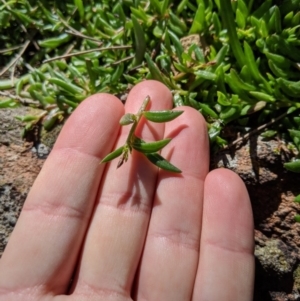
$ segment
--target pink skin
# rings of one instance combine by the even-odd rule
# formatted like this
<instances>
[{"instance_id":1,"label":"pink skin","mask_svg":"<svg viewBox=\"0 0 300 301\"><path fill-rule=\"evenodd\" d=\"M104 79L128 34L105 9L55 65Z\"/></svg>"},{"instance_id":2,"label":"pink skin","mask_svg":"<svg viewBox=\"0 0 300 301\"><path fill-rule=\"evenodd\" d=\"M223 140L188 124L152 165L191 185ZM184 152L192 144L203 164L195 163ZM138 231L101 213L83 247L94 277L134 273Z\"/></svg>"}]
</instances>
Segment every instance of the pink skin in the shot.
<instances>
[{"instance_id":1,"label":"pink skin","mask_svg":"<svg viewBox=\"0 0 300 301\"><path fill-rule=\"evenodd\" d=\"M170 137L174 138L162 151L162 155L183 171L180 175L156 169L143 155L134 151L127 162L117 170L118 159L106 164L99 164L100 160L111 151L125 142L130 126L120 127L118 121L124 113L124 107L116 97L106 94L96 94L84 101L67 121L52 151L29 194L18 222L0 262L0 301L51 300L106 300L172 301L199 300L204 301L227 300L252 301L254 270L253 243L253 225L250 201L245 186L239 177L229 170L221 169L209 172L209 148L205 122L202 116L195 110L188 107L181 107L185 112L174 121L163 124L156 124L142 120L137 132L146 142ZM132 88L125 106L125 112L137 112L146 94L151 96L151 110L171 109L172 105L171 93L164 85L155 81L145 81Z\"/></svg>"}]
</instances>

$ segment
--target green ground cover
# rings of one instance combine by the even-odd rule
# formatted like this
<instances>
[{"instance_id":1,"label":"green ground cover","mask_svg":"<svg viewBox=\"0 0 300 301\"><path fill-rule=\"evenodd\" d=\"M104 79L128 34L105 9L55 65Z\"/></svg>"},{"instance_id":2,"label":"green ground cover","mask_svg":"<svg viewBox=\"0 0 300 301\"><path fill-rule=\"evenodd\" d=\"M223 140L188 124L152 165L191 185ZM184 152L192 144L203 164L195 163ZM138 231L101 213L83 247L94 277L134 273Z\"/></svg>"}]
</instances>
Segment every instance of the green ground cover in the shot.
<instances>
[{"instance_id":1,"label":"green ground cover","mask_svg":"<svg viewBox=\"0 0 300 301\"><path fill-rule=\"evenodd\" d=\"M97 92L109 92L120 96L132 86L146 78L156 79L167 85L173 93L175 107L184 104L194 107L206 117L211 143L216 148L224 147L228 143L222 136L223 127L229 124L252 131L261 130L266 138L279 136L296 150L300 148L300 38L300 0L267 1L239 0L194 0L170 1L150 0L56 1L2 0L0 6L0 79L0 107L5 108L25 104L42 108L44 112L38 116L24 116L20 118L25 124L25 129L29 130L38 123L50 129L72 112L87 96Z\"/></svg>"}]
</instances>

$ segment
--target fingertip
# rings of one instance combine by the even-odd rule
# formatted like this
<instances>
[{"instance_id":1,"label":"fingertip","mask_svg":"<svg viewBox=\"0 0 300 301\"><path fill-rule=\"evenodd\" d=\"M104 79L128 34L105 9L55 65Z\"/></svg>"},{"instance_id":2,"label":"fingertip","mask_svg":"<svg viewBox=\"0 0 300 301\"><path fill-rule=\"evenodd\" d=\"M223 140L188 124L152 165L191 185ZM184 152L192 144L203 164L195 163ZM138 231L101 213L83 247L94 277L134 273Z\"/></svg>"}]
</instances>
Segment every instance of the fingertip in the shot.
<instances>
[{"instance_id":1,"label":"fingertip","mask_svg":"<svg viewBox=\"0 0 300 301\"><path fill-rule=\"evenodd\" d=\"M102 142L107 139L109 140L111 145L113 145L115 141L111 141L117 136L114 133L119 131L119 121L124 112L124 106L118 98L112 95L104 93L101 93L90 96L79 105L66 122L55 144L54 149L65 148L84 148L85 152L97 155L97 150L102 149L97 140Z\"/></svg>"},{"instance_id":2,"label":"fingertip","mask_svg":"<svg viewBox=\"0 0 300 301\"><path fill-rule=\"evenodd\" d=\"M237 174L229 169L225 168L219 168L211 171L210 172L207 176L206 181L207 185L222 185L223 189L227 189L229 190L233 188L232 186L238 185L239 188L242 189L246 190L245 184ZM225 186L223 185L226 184Z\"/></svg>"},{"instance_id":3,"label":"fingertip","mask_svg":"<svg viewBox=\"0 0 300 301\"><path fill-rule=\"evenodd\" d=\"M240 177L234 172L228 169L224 168L219 168L209 172L206 178L205 183L206 189L212 194L218 194L228 198L228 202L233 203L232 206L239 205L234 202L245 202L250 204L250 201L247 189L244 183Z\"/></svg>"},{"instance_id":4,"label":"fingertip","mask_svg":"<svg viewBox=\"0 0 300 301\"><path fill-rule=\"evenodd\" d=\"M150 96L151 101L149 107L146 109L151 110L157 110L170 109L172 106L172 94L170 90L166 86L160 82L155 80L146 80L139 83L132 88L130 92L125 106L127 111L136 111L141 105L146 96Z\"/></svg>"},{"instance_id":5,"label":"fingertip","mask_svg":"<svg viewBox=\"0 0 300 301\"><path fill-rule=\"evenodd\" d=\"M94 121L96 119L101 120L100 116L103 115L107 118L104 119L106 120L110 117L114 117L121 116L124 111L124 107L122 103L118 98L113 95L106 93L98 93L88 97L82 102L78 106L68 120L66 124L75 122L76 124L80 123L87 124Z\"/></svg>"},{"instance_id":6,"label":"fingertip","mask_svg":"<svg viewBox=\"0 0 300 301\"><path fill-rule=\"evenodd\" d=\"M219 244L223 244L228 247L229 246L251 253L253 249L253 234L254 228L252 211L250 199L245 185L239 176L231 170L222 168L209 172L205 180L204 193L204 208L203 221L205 226L211 230L206 232L210 235L215 234ZM227 241L222 241L222 237L227 237Z\"/></svg>"},{"instance_id":7,"label":"fingertip","mask_svg":"<svg viewBox=\"0 0 300 301\"><path fill-rule=\"evenodd\" d=\"M124 107L121 101L115 96L111 94L107 93L97 93L88 97L80 104L76 110L81 110L87 107L102 106L103 104L108 108L112 109L114 111L119 111L123 112L124 111Z\"/></svg>"}]
</instances>

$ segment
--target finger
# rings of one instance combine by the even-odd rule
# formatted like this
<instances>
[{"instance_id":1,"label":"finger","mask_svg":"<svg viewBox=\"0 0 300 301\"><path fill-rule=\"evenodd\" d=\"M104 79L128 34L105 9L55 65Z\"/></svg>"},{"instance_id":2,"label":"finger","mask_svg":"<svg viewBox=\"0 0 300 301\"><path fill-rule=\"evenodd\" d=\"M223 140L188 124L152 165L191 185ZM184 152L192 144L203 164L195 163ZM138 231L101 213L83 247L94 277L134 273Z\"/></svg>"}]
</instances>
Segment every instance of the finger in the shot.
<instances>
[{"instance_id":1,"label":"finger","mask_svg":"<svg viewBox=\"0 0 300 301\"><path fill-rule=\"evenodd\" d=\"M136 291L137 300L168 300L177 301L190 300L193 290L193 286L196 274L199 255L203 190L204 180L208 171L209 159L209 148L205 121L197 111L186 106L182 115L172 122L166 124L165 137L174 137L170 144L162 150L162 155L183 171L181 175L177 175L161 170L159 174L158 183L155 199L145 246L141 262L139 274L137 278Z\"/></svg>"},{"instance_id":2,"label":"finger","mask_svg":"<svg viewBox=\"0 0 300 301\"><path fill-rule=\"evenodd\" d=\"M100 159L111 150L117 136L118 122L123 112L123 106L120 101L111 95L99 94L89 98L78 107L66 123L49 157L45 163L29 194L15 229L11 237L0 263L0 289L1 294L15 293L17 299L17 294L27 293L35 296L43 294L49 290L53 294L63 293L67 289L90 217L104 166L99 164Z\"/></svg>"},{"instance_id":3,"label":"finger","mask_svg":"<svg viewBox=\"0 0 300 301\"><path fill-rule=\"evenodd\" d=\"M230 300L248 301L252 300L254 271L254 261L253 250L254 246L253 221L251 207L249 197L246 189L241 179L234 173L225 169L221 169L210 172L205 181L203 218L203 222L201 238L200 259L193 298L193 300Z\"/></svg>"},{"instance_id":4,"label":"finger","mask_svg":"<svg viewBox=\"0 0 300 301\"><path fill-rule=\"evenodd\" d=\"M156 185L157 169L140 153L133 151L128 161L117 170L118 160L112 161L108 166L105 180L101 189L99 199L83 249L82 258L74 288L74 295L85 295L89 296L94 292L104 295L108 298L108 294L124 296L129 296L133 278L136 270L142 249L150 215L154 190ZM147 95L150 95L151 103L149 109L154 110L169 109L172 105L172 97L170 91L161 83L154 81L144 81L133 88L129 94L126 104L125 112L136 113ZM164 131L164 124L154 124L141 119L141 124L135 133L147 141L162 139ZM117 147L124 144L131 126L124 126L121 131Z\"/></svg>"}]
</instances>

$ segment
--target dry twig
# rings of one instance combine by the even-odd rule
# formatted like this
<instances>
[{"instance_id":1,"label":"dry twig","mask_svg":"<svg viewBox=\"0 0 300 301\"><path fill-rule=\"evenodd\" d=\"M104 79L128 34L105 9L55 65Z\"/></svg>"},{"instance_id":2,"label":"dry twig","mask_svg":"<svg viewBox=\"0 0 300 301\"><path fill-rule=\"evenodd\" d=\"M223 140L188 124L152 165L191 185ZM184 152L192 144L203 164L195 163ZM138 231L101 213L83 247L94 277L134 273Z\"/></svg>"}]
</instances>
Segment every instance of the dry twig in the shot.
<instances>
[{"instance_id":1,"label":"dry twig","mask_svg":"<svg viewBox=\"0 0 300 301\"><path fill-rule=\"evenodd\" d=\"M251 136L259 132L272 125L281 119L285 117L285 116L289 114L286 112L276 118L273 119L269 122L262 125L251 131L247 133L241 137L238 138L228 145L224 146L223 149L223 150L228 149L242 141L244 141L250 137Z\"/></svg>"},{"instance_id":2,"label":"dry twig","mask_svg":"<svg viewBox=\"0 0 300 301\"><path fill-rule=\"evenodd\" d=\"M23 53L25 52L31 41L30 40L26 40L17 56L6 66L1 70L0 75L1 76L14 65L17 64L18 60L22 57Z\"/></svg>"},{"instance_id":3,"label":"dry twig","mask_svg":"<svg viewBox=\"0 0 300 301\"><path fill-rule=\"evenodd\" d=\"M38 108L42 108L43 107L38 101L34 101L30 99L20 97L20 96L12 94L8 92L2 91L0 91L0 96L8 97L16 100L25 105L33 105Z\"/></svg>"},{"instance_id":4,"label":"dry twig","mask_svg":"<svg viewBox=\"0 0 300 301\"><path fill-rule=\"evenodd\" d=\"M61 59L63 59L79 55L81 55L97 51L112 50L124 49L128 49L132 48L132 46L128 46L126 45L124 46L114 46L108 47L96 48L88 50L83 51L79 51L75 53L66 54L66 55L59 56L44 60L43 63L45 63Z\"/></svg>"}]
</instances>

